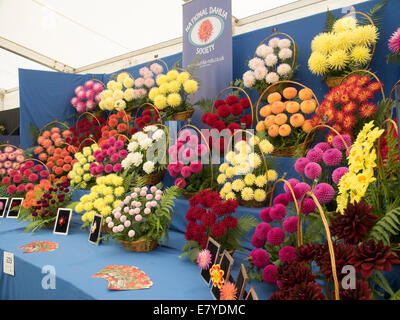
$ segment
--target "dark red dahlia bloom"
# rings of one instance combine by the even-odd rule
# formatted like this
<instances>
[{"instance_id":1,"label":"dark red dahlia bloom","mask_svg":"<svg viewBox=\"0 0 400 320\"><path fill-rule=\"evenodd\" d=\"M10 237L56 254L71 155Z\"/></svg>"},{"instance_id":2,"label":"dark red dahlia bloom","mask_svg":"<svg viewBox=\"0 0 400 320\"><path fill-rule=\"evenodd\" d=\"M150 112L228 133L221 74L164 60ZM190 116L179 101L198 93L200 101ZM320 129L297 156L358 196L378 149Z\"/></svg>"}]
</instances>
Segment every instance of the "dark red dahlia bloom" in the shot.
<instances>
[{"instance_id":1,"label":"dark red dahlia bloom","mask_svg":"<svg viewBox=\"0 0 400 320\"><path fill-rule=\"evenodd\" d=\"M373 207L369 206L363 202L358 202L360 203L349 204L345 210L343 215L339 213L335 213L335 218L332 222L330 228L332 234L343 240L349 244L357 244L365 238L368 233L370 229L374 224L378 217L372 214Z\"/></svg>"},{"instance_id":2,"label":"dark red dahlia bloom","mask_svg":"<svg viewBox=\"0 0 400 320\"><path fill-rule=\"evenodd\" d=\"M239 124L235 123L231 123L227 126L227 130L228 129L230 130L233 135L235 130L240 130L241 128Z\"/></svg>"},{"instance_id":3,"label":"dark red dahlia bloom","mask_svg":"<svg viewBox=\"0 0 400 320\"><path fill-rule=\"evenodd\" d=\"M227 95L226 102L228 105L232 105L238 102L239 101L237 96L233 95L229 95L228 97Z\"/></svg>"},{"instance_id":4,"label":"dark red dahlia bloom","mask_svg":"<svg viewBox=\"0 0 400 320\"><path fill-rule=\"evenodd\" d=\"M225 101L221 99L220 99L216 101L215 100L214 106L217 110L218 108L218 107L226 103L225 102Z\"/></svg>"},{"instance_id":5,"label":"dark red dahlia bloom","mask_svg":"<svg viewBox=\"0 0 400 320\"><path fill-rule=\"evenodd\" d=\"M205 209L197 206L189 208L189 209L186 214L186 220L189 221L194 221L199 220L203 217L202 216L206 211Z\"/></svg>"},{"instance_id":6,"label":"dark red dahlia bloom","mask_svg":"<svg viewBox=\"0 0 400 320\"><path fill-rule=\"evenodd\" d=\"M319 284L318 284L314 282L307 282L303 283L295 284L289 291L288 299L286 300L325 300L325 297Z\"/></svg>"},{"instance_id":7,"label":"dark red dahlia bloom","mask_svg":"<svg viewBox=\"0 0 400 320\"><path fill-rule=\"evenodd\" d=\"M238 201L236 200L227 200L224 202L218 202L214 205L212 206L212 210L215 214L219 216L223 215L230 214L234 213L238 206Z\"/></svg>"},{"instance_id":8,"label":"dark red dahlia bloom","mask_svg":"<svg viewBox=\"0 0 400 320\"><path fill-rule=\"evenodd\" d=\"M245 109L249 107L250 107L250 102L248 98L242 98L239 102L243 109Z\"/></svg>"},{"instance_id":9,"label":"dark red dahlia bloom","mask_svg":"<svg viewBox=\"0 0 400 320\"><path fill-rule=\"evenodd\" d=\"M364 278L368 278L372 273L374 269L380 271L391 271L391 264L400 264L400 260L391 251L391 246L384 245L383 241L379 240L377 243L374 239L370 239L368 242L364 242L357 246L356 246L352 256L349 262L351 264L356 268L357 272L361 272L361 274Z\"/></svg>"},{"instance_id":10,"label":"dark red dahlia bloom","mask_svg":"<svg viewBox=\"0 0 400 320\"><path fill-rule=\"evenodd\" d=\"M222 222L218 222L213 225L211 229L211 235L216 238L218 238L224 235L226 231L226 227L225 226Z\"/></svg>"},{"instance_id":11,"label":"dark red dahlia bloom","mask_svg":"<svg viewBox=\"0 0 400 320\"><path fill-rule=\"evenodd\" d=\"M217 110L217 114L222 118L224 118L228 117L231 113L230 109L229 107L225 105L221 105Z\"/></svg>"},{"instance_id":12,"label":"dark red dahlia bloom","mask_svg":"<svg viewBox=\"0 0 400 320\"><path fill-rule=\"evenodd\" d=\"M313 243L308 243L308 244L300 246L296 251L296 258L298 262L303 263L301 262L307 263L311 263L314 259L317 249L317 245L316 245Z\"/></svg>"},{"instance_id":13,"label":"dark red dahlia bloom","mask_svg":"<svg viewBox=\"0 0 400 320\"><path fill-rule=\"evenodd\" d=\"M346 265L352 264L350 261L352 257L354 249L354 246L341 243L337 244L338 243L333 243L333 247L335 255L335 259L337 275L338 279L342 278L346 275L341 273L342 268ZM324 274L327 279L332 279L332 272L331 261L329 252L328 245L325 245L323 250L321 247L319 251L316 255L315 260L317 264L320 268L320 272Z\"/></svg>"},{"instance_id":14,"label":"dark red dahlia bloom","mask_svg":"<svg viewBox=\"0 0 400 320\"><path fill-rule=\"evenodd\" d=\"M343 300L371 300L371 290L370 290L368 282L360 279L356 280L356 288L354 289L346 289L340 288L339 293L340 299Z\"/></svg>"},{"instance_id":15,"label":"dark red dahlia bloom","mask_svg":"<svg viewBox=\"0 0 400 320\"><path fill-rule=\"evenodd\" d=\"M240 120L240 123L244 123L246 126L247 127L251 127L252 123L252 116L250 115L243 115Z\"/></svg>"},{"instance_id":16,"label":"dark red dahlia bloom","mask_svg":"<svg viewBox=\"0 0 400 320\"><path fill-rule=\"evenodd\" d=\"M289 298L289 291L287 290L280 290L278 291L273 293L268 300L288 300Z\"/></svg>"},{"instance_id":17,"label":"dark red dahlia bloom","mask_svg":"<svg viewBox=\"0 0 400 320\"><path fill-rule=\"evenodd\" d=\"M238 219L232 216L228 216L222 220L222 222L228 230L229 229L233 229L237 227L238 223Z\"/></svg>"},{"instance_id":18,"label":"dark red dahlia bloom","mask_svg":"<svg viewBox=\"0 0 400 320\"><path fill-rule=\"evenodd\" d=\"M288 290L292 288L296 284L311 282L313 282L315 278L310 269L304 265L300 263L296 262L285 262L278 267L277 279L279 282L279 286L281 290Z\"/></svg>"},{"instance_id":19,"label":"dark red dahlia bloom","mask_svg":"<svg viewBox=\"0 0 400 320\"><path fill-rule=\"evenodd\" d=\"M242 106L238 103L233 104L230 108L230 111L232 115L237 116L241 114L243 110Z\"/></svg>"},{"instance_id":20,"label":"dark red dahlia bloom","mask_svg":"<svg viewBox=\"0 0 400 320\"><path fill-rule=\"evenodd\" d=\"M207 212L201 217L201 221L204 226L206 227L210 227L216 222L217 218L215 214L211 212Z\"/></svg>"}]
</instances>

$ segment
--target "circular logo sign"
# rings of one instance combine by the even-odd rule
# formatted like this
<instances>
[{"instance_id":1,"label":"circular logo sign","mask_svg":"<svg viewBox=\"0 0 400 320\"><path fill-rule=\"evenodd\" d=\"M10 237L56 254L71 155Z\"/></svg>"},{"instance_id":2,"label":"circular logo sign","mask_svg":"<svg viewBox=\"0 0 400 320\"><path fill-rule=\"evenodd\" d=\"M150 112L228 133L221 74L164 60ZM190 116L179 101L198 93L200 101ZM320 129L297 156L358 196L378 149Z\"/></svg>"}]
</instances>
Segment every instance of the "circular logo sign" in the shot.
<instances>
[{"instance_id":1,"label":"circular logo sign","mask_svg":"<svg viewBox=\"0 0 400 320\"><path fill-rule=\"evenodd\" d=\"M191 44L195 46L200 47L208 45L212 43L218 39L221 35L224 29L224 20L220 16L214 15L210 15L203 18L196 22L191 28L188 33L188 39Z\"/></svg>"}]
</instances>

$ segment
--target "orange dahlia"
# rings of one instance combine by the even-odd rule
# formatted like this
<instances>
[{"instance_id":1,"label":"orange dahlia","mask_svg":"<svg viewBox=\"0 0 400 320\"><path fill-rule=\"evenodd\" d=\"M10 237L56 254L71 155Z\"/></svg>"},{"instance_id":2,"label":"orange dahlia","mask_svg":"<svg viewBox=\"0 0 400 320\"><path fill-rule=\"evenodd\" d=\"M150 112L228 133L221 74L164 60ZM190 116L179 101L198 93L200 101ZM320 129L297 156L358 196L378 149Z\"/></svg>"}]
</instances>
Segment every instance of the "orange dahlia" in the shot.
<instances>
[{"instance_id":1,"label":"orange dahlia","mask_svg":"<svg viewBox=\"0 0 400 320\"><path fill-rule=\"evenodd\" d=\"M362 104L359 110L360 116L365 119L365 118L369 118L373 116L376 112L377 111L377 107L375 104L371 103L365 103L363 104Z\"/></svg>"},{"instance_id":2,"label":"orange dahlia","mask_svg":"<svg viewBox=\"0 0 400 320\"><path fill-rule=\"evenodd\" d=\"M223 300L237 300L237 289L234 284L228 281L221 287L220 292L220 299Z\"/></svg>"}]
</instances>

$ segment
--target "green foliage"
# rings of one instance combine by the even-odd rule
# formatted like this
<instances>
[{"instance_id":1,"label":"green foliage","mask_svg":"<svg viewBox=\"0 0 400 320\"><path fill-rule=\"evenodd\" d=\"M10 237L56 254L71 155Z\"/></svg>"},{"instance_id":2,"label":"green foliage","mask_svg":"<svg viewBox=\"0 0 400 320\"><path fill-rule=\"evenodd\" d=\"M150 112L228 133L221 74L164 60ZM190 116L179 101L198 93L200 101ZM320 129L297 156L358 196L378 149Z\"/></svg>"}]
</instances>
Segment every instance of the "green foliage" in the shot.
<instances>
[{"instance_id":1,"label":"green foliage","mask_svg":"<svg viewBox=\"0 0 400 320\"><path fill-rule=\"evenodd\" d=\"M29 133L30 131L30 136L32 140L31 140L33 145L35 145L40 132L38 128L32 123L32 120L30 123Z\"/></svg>"},{"instance_id":2,"label":"green foliage","mask_svg":"<svg viewBox=\"0 0 400 320\"><path fill-rule=\"evenodd\" d=\"M368 17L369 16L377 27L380 28L382 24L384 16L383 14L383 10L384 6L388 3L389 0L385 0L380 3L376 4L371 10L365 13ZM370 24L370 20L363 16L360 19L360 25L365 25Z\"/></svg>"},{"instance_id":3,"label":"green foliage","mask_svg":"<svg viewBox=\"0 0 400 320\"><path fill-rule=\"evenodd\" d=\"M233 229L229 229L223 237L223 241L220 242L223 243L226 250L235 250L244 251L244 249L241 245L242 240L248 238L246 235L250 230L256 227L260 223L254 216L248 215L244 215L238 218L238 223L237 227Z\"/></svg>"},{"instance_id":4,"label":"green foliage","mask_svg":"<svg viewBox=\"0 0 400 320\"><path fill-rule=\"evenodd\" d=\"M389 63L396 64L400 65L400 54L396 53L391 53L386 56L386 61L387 65Z\"/></svg>"},{"instance_id":5,"label":"green foliage","mask_svg":"<svg viewBox=\"0 0 400 320\"><path fill-rule=\"evenodd\" d=\"M390 177L398 175L399 171L399 160L395 160L400 158L399 157L398 138L394 136L395 129L392 123L390 121L387 126L386 136L388 152L387 155L386 160L384 160L384 171L387 177Z\"/></svg>"},{"instance_id":6,"label":"green foliage","mask_svg":"<svg viewBox=\"0 0 400 320\"><path fill-rule=\"evenodd\" d=\"M372 281L386 292L391 296L394 296L395 294L391 288L388 282L385 277L384 277L380 271L374 270L371 276ZM376 290L374 290L375 292L376 294Z\"/></svg>"},{"instance_id":7,"label":"green foliage","mask_svg":"<svg viewBox=\"0 0 400 320\"><path fill-rule=\"evenodd\" d=\"M377 126L381 127L386 119L386 115L387 109L388 108L387 101L382 100L378 102L377 103L377 111L373 117L374 123ZM390 108L391 111L395 105L393 101L392 102ZM361 124L364 125L364 122ZM368 121L365 122L369 122L369 119Z\"/></svg>"},{"instance_id":8,"label":"green foliage","mask_svg":"<svg viewBox=\"0 0 400 320\"><path fill-rule=\"evenodd\" d=\"M400 300L400 290L399 290L393 294L390 298L389 300Z\"/></svg>"},{"instance_id":9,"label":"green foliage","mask_svg":"<svg viewBox=\"0 0 400 320\"><path fill-rule=\"evenodd\" d=\"M384 216L376 222L374 226L370 229L369 238L372 238L378 241L382 239L384 243L388 245L390 244L390 237L399 234L400 228L400 206L391 210L388 210Z\"/></svg>"},{"instance_id":10,"label":"green foliage","mask_svg":"<svg viewBox=\"0 0 400 320\"><path fill-rule=\"evenodd\" d=\"M187 255L188 255L191 262L194 263L195 263L199 252L201 249L201 248L198 242L194 241L187 241L181 250L185 252L183 254L179 256L181 258Z\"/></svg>"},{"instance_id":11,"label":"green foliage","mask_svg":"<svg viewBox=\"0 0 400 320\"><path fill-rule=\"evenodd\" d=\"M333 28L334 23L338 20L337 19L332 13L329 9L327 9L325 25L324 26L323 32L331 32Z\"/></svg>"},{"instance_id":12,"label":"green foliage","mask_svg":"<svg viewBox=\"0 0 400 320\"><path fill-rule=\"evenodd\" d=\"M3 186L1 187L0 188L0 197L8 197L12 196L7 192L7 187Z\"/></svg>"},{"instance_id":13,"label":"green foliage","mask_svg":"<svg viewBox=\"0 0 400 320\"><path fill-rule=\"evenodd\" d=\"M203 113L212 112L213 112L213 106L214 102L212 99L206 98L202 98L193 104L199 106Z\"/></svg>"}]
</instances>

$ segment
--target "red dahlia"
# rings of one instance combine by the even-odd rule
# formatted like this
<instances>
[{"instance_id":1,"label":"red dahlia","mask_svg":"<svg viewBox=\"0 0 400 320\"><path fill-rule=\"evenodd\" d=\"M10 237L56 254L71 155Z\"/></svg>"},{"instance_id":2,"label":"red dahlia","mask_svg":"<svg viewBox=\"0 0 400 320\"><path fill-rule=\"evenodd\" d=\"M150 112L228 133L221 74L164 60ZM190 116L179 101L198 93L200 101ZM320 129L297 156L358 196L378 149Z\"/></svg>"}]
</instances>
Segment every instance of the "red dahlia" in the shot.
<instances>
[{"instance_id":1,"label":"red dahlia","mask_svg":"<svg viewBox=\"0 0 400 320\"><path fill-rule=\"evenodd\" d=\"M296 262L285 262L278 267L277 278L279 282L279 286L281 290L288 290L292 288L296 284L304 283L313 282L315 278L310 269L303 264Z\"/></svg>"},{"instance_id":2,"label":"red dahlia","mask_svg":"<svg viewBox=\"0 0 400 320\"><path fill-rule=\"evenodd\" d=\"M341 287L339 291L339 295L341 300L371 300L371 290L369 289L369 285L367 281L364 281L360 279L356 280L356 288L354 289L344 289Z\"/></svg>"},{"instance_id":3,"label":"red dahlia","mask_svg":"<svg viewBox=\"0 0 400 320\"><path fill-rule=\"evenodd\" d=\"M357 244L365 238L368 233L370 229L374 224L378 217L372 214L373 207L369 206L363 202L358 202L360 203L349 204L345 210L343 215L339 213L335 213L335 218L332 222L330 228L332 234L343 240L349 244Z\"/></svg>"}]
</instances>

